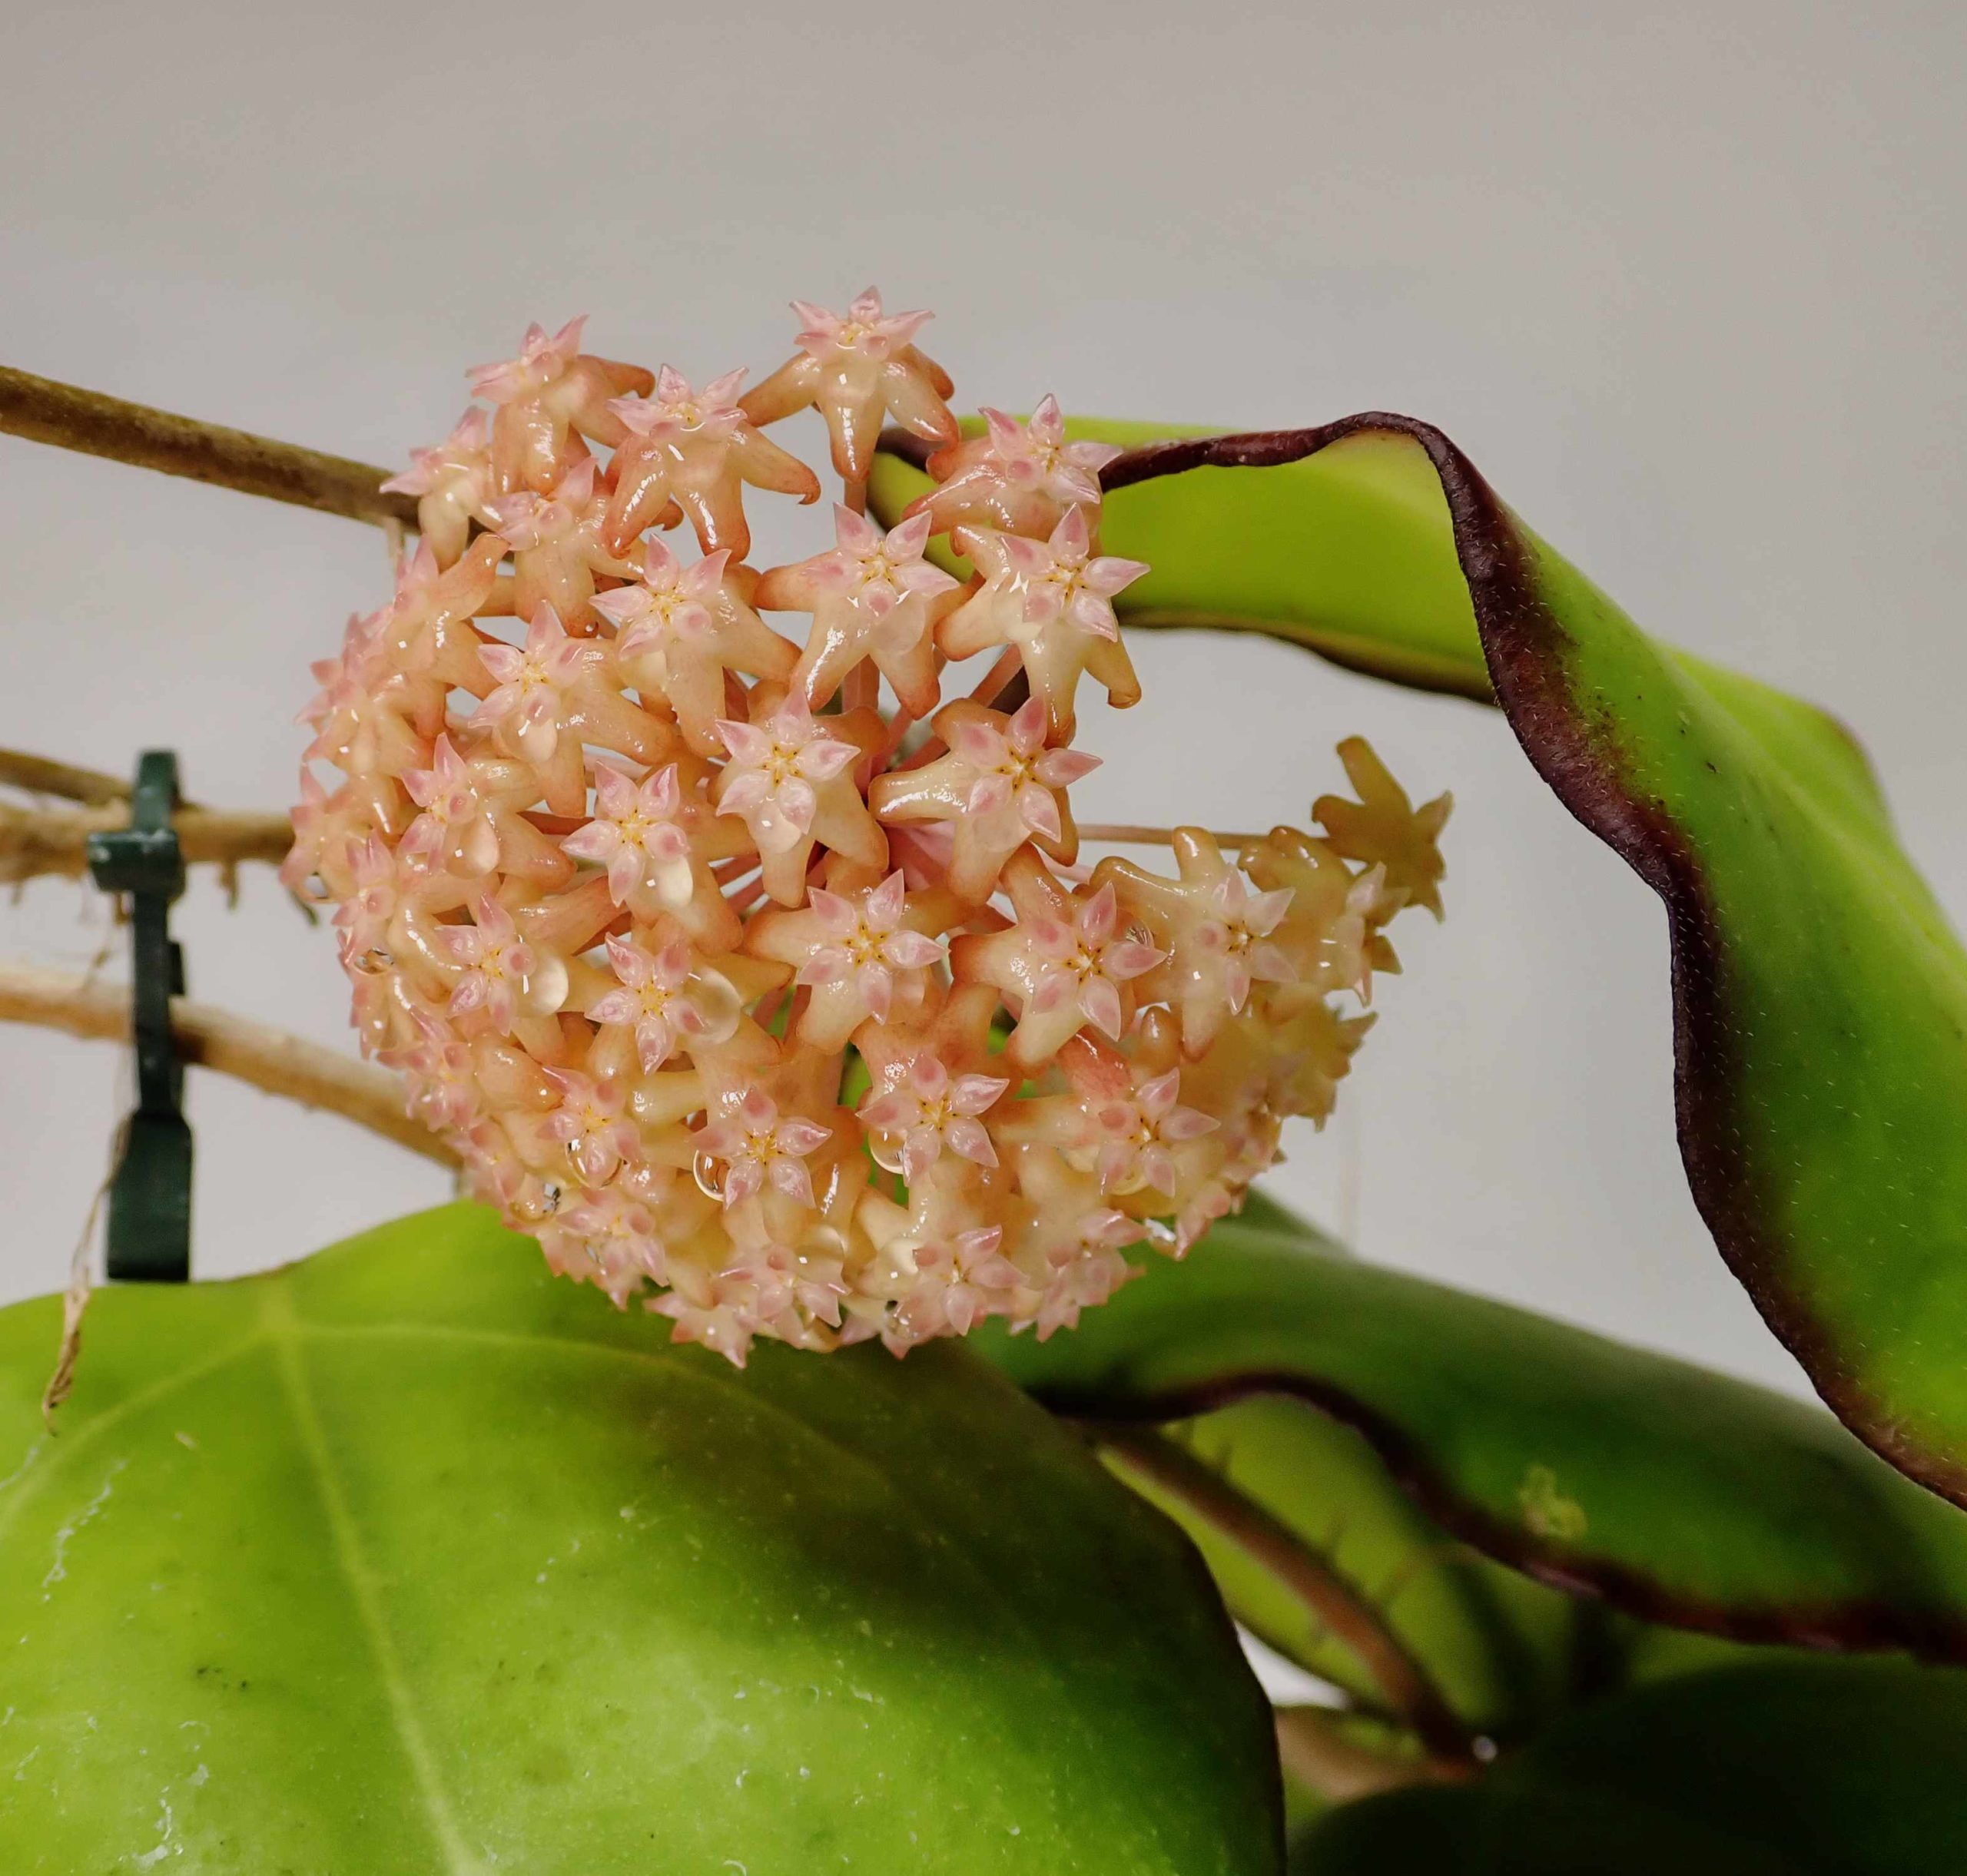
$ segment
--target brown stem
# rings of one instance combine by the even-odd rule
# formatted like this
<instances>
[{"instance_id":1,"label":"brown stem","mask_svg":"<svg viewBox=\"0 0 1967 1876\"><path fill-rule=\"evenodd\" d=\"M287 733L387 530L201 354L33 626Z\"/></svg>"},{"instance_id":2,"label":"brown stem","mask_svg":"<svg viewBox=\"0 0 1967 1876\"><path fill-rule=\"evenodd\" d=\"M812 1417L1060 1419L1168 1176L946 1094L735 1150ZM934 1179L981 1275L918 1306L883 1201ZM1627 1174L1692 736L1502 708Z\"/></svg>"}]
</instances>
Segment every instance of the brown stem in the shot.
<instances>
[{"instance_id":1,"label":"brown stem","mask_svg":"<svg viewBox=\"0 0 1967 1876\"><path fill-rule=\"evenodd\" d=\"M1280 1761L1287 1777L1333 1803L1341 1803L1415 1784L1464 1782L1473 1775L1471 1759L1401 1756L1378 1751L1347 1734L1335 1712L1313 1705L1276 1709L1274 1717Z\"/></svg>"},{"instance_id":2,"label":"brown stem","mask_svg":"<svg viewBox=\"0 0 1967 1876\"><path fill-rule=\"evenodd\" d=\"M305 1106L334 1112L443 1165L458 1163L450 1148L403 1110L402 1084L387 1071L247 1018L179 998L171 1001L171 1029L182 1060L217 1071ZM131 1029L128 990L76 973L0 962L0 1021L37 1025L89 1039L127 1040Z\"/></svg>"},{"instance_id":3,"label":"brown stem","mask_svg":"<svg viewBox=\"0 0 1967 1876\"><path fill-rule=\"evenodd\" d=\"M126 779L23 752L0 747L0 783L28 792L98 806L130 800L132 786Z\"/></svg>"},{"instance_id":4,"label":"brown stem","mask_svg":"<svg viewBox=\"0 0 1967 1876\"><path fill-rule=\"evenodd\" d=\"M1471 1736L1422 1668L1375 1608L1347 1578L1273 1515L1237 1491L1217 1473L1179 1444L1151 1429L1121 1424L1100 1424L1092 1429L1095 1438L1127 1466L1176 1499L1265 1569L1311 1611L1325 1629L1361 1662L1390 1710L1410 1726L1430 1752L1445 1758L1467 1761L1471 1755Z\"/></svg>"},{"instance_id":5,"label":"brown stem","mask_svg":"<svg viewBox=\"0 0 1967 1876\"><path fill-rule=\"evenodd\" d=\"M353 461L152 409L0 366L0 432L381 525L416 526L416 502L406 496L380 490L389 472Z\"/></svg>"},{"instance_id":6,"label":"brown stem","mask_svg":"<svg viewBox=\"0 0 1967 1876\"><path fill-rule=\"evenodd\" d=\"M0 800L0 883L12 883L45 875L78 877L87 871L87 841L91 834L128 827L130 814L126 805L39 810ZM180 809L171 818L186 863L235 866L244 860L279 865L293 844L293 830L286 815L257 812L235 812L188 807Z\"/></svg>"}]
</instances>

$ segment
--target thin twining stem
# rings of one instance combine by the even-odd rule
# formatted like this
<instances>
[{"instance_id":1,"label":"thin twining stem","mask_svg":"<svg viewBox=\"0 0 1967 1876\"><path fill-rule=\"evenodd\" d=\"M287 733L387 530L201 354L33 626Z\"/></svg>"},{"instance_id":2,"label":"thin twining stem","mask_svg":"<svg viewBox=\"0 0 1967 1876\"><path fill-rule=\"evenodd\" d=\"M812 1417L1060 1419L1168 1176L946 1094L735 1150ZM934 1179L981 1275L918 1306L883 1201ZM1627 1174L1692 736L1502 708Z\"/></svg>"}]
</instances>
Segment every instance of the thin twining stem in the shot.
<instances>
[{"instance_id":1,"label":"thin twining stem","mask_svg":"<svg viewBox=\"0 0 1967 1876\"><path fill-rule=\"evenodd\" d=\"M1076 830L1082 841L1110 844L1173 846L1177 830L1135 824L1081 823ZM1246 832L1221 832L1204 830L1220 848L1233 850L1260 843L1269 836Z\"/></svg>"},{"instance_id":2,"label":"thin twining stem","mask_svg":"<svg viewBox=\"0 0 1967 1876\"><path fill-rule=\"evenodd\" d=\"M0 366L0 432L370 523L416 527L416 501L406 496L380 491L389 472L360 462L173 414Z\"/></svg>"},{"instance_id":3,"label":"thin twining stem","mask_svg":"<svg viewBox=\"0 0 1967 1876\"><path fill-rule=\"evenodd\" d=\"M456 1156L441 1139L404 1112L402 1082L388 1071L250 1019L181 998L171 1002L171 1029L178 1056L186 1062L214 1070L304 1106L333 1112L441 1165L456 1165ZM0 962L0 1021L41 1026L85 1039L128 1041L131 1007L128 989L76 973Z\"/></svg>"},{"instance_id":4,"label":"thin twining stem","mask_svg":"<svg viewBox=\"0 0 1967 1876\"><path fill-rule=\"evenodd\" d=\"M1159 1490L1168 1493L1271 1573L1365 1669L1385 1705L1435 1755L1458 1762L1472 1758L1471 1737L1424 1669L1369 1599L1327 1559L1271 1513L1241 1493L1195 1455L1151 1427L1103 1422L1090 1428L1097 1441Z\"/></svg>"},{"instance_id":5,"label":"thin twining stem","mask_svg":"<svg viewBox=\"0 0 1967 1876\"><path fill-rule=\"evenodd\" d=\"M41 876L79 877L88 870L87 843L91 835L127 827L130 818L127 804L41 809L0 800L0 883L16 883ZM214 863L229 868L248 861L278 865L293 845L293 829L286 814L184 807L171 817L187 863Z\"/></svg>"},{"instance_id":6,"label":"thin twining stem","mask_svg":"<svg viewBox=\"0 0 1967 1876\"><path fill-rule=\"evenodd\" d=\"M1274 1721L1281 1765L1288 1778L1336 1805L1419 1783L1459 1782L1469 1778L1475 1769L1473 1760L1397 1755L1375 1749L1345 1732L1342 1715L1330 1709L1313 1706L1292 1706L1275 1709Z\"/></svg>"}]
</instances>

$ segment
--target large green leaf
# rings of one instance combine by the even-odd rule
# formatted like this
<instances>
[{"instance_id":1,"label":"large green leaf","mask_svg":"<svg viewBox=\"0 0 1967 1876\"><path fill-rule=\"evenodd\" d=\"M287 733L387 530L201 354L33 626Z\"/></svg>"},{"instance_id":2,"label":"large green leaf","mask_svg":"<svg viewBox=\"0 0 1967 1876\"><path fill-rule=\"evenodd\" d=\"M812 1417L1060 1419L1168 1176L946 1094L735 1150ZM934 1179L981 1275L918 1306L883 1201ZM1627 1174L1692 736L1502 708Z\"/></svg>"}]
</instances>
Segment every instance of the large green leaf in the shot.
<instances>
[{"instance_id":1,"label":"large green leaf","mask_svg":"<svg viewBox=\"0 0 1967 1876\"><path fill-rule=\"evenodd\" d=\"M1710 1670L1627 1695L1587 1710L1470 1786L1418 1788L1363 1801L1327 1813L1293 1849L1295 1876L1929 1876L1967 1860L1967 1675L1894 1662L1785 1661Z\"/></svg>"},{"instance_id":2,"label":"large green leaf","mask_svg":"<svg viewBox=\"0 0 1967 1876\"><path fill-rule=\"evenodd\" d=\"M1073 1333L1046 1341L991 1334L980 1345L1047 1405L1093 1420L1178 1420L1253 1396L1326 1411L1360 1430L1434 1519L1489 1554L1557 1585L1597 1592L1634 1616L1744 1639L1849 1647L1906 1647L1938 1658L1967 1659L1967 1516L1895 1473L1817 1408L1516 1309L1334 1255L1308 1226L1230 1220L1215 1226L1182 1264L1159 1261ZM1295 1447L1266 1446L1246 1428L1246 1452L1231 1454L1231 1479L1298 1529L1315 1526L1321 1476Z\"/></svg>"},{"instance_id":3,"label":"large green leaf","mask_svg":"<svg viewBox=\"0 0 1967 1876\"><path fill-rule=\"evenodd\" d=\"M744 1374L544 1272L536 1247L461 1205L403 1221L270 1276L185 1288L111 1288L94 1301L77 1389L50 1438L35 1406L58 1325L51 1302L0 1314L0 1867L11 1876L148 1870L331 1876L702 1871L799 1876L818 1870L1273 1871L1281 1827L1268 1712L1198 1558L1167 1523L1103 1473L1077 1440L961 1348L944 1344L899 1364L876 1347L824 1358L761 1347Z\"/></svg>"},{"instance_id":4,"label":"large green leaf","mask_svg":"<svg viewBox=\"0 0 1967 1876\"><path fill-rule=\"evenodd\" d=\"M1939 1492L1967 1500L1967 959L1894 839L1864 757L1843 728L1822 712L1657 643L1505 509L1457 446L1429 425L1375 413L1312 429L1136 446L1106 470L1106 545L1155 565L1122 604L1133 625L1230 625L1274 633L1388 677L1496 697L1531 760L1574 815L1624 857L1666 902L1672 946L1679 1135L1694 1195L1729 1264L1839 1416L1890 1461ZM891 512L924 484L917 470L891 456L877 483L877 506ZM1148 426L1089 423L1078 433L1138 446Z\"/></svg>"}]
</instances>

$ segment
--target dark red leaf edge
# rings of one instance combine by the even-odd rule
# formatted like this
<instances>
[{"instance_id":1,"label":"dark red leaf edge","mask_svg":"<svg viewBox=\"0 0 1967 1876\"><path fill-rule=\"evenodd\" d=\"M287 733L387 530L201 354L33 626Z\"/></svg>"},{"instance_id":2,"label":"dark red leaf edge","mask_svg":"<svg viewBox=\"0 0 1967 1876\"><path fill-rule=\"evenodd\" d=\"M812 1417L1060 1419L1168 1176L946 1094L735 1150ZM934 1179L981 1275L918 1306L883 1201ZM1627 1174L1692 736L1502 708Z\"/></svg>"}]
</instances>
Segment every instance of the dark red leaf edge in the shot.
<instances>
[{"instance_id":1,"label":"dark red leaf edge","mask_svg":"<svg viewBox=\"0 0 1967 1876\"><path fill-rule=\"evenodd\" d=\"M1335 1385L1292 1372L1255 1370L1222 1375L1205 1384L1116 1398L1096 1390L1042 1385L1032 1389L1035 1399L1065 1417L1084 1420L1096 1440L1100 1424L1129 1422L1159 1425L1187 1420L1256 1396L1289 1397L1352 1428L1365 1439L1404 1492L1451 1535L1521 1573L1572 1595L1597 1597L1640 1620L1738 1642L1845 1652L1901 1649L1935 1664L1967 1665L1967 1620L1871 1597L1757 1606L1697 1598L1668 1589L1647 1573L1628 1563L1547 1540L1463 1497L1408 1432Z\"/></svg>"},{"instance_id":2,"label":"dark red leaf edge","mask_svg":"<svg viewBox=\"0 0 1967 1876\"><path fill-rule=\"evenodd\" d=\"M1496 698L1531 763L1573 816L1617 853L1663 901L1670 925L1677 1139L1694 1199L1723 1256L1772 1330L1800 1362L1820 1395L1846 1425L1896 1468L1939 1495L1967 1506L1967 1467L1922 1449L1840 1363L1828 1337L1783 1280L1786 1246L1764 1221L1772 1214L1743 1143L1748 1131L1738 1123L1740 1067L1729 1039L1727 947L1693 847L1660 807L1634 792L1621 772L1617 750L1571 693L1565 674L1566 631L1538 595L1533 554L1508 509L1459 446L1434 425L1397 413L1370 411L1309 429L1232 434L1146 446L1121 455L1102 474L1107 489L1204 466L1263 468L1297 461L1350 438L1375 433L1407 438L1424 450L1440 481Z\"/></svg>"}]
</instances>

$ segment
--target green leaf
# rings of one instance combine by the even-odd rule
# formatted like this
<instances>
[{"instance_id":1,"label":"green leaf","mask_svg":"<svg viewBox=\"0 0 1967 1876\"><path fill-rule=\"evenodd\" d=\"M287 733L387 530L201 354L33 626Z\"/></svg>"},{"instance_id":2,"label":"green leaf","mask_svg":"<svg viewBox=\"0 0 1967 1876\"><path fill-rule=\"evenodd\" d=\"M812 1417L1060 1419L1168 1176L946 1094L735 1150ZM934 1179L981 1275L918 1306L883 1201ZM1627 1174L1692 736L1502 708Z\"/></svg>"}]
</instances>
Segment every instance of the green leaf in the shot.
<instances>
[{"instance_id":1,"label":"green leaf","mask_svg":"<svg viewBox=\"0 0 1967 1876\"><path fill-rule=\"evenodd\" d=\"M1586 1655L1595 1661L1606 1651L1598 1632L1604 1612L1494 1562L1455 1539L1410 1498L1365 1438L1353 1428L1282 1394L1243 1398L1166 1430L1166 1436L1275 1523L1389 1633L1466 1735L1518 1736L1567 1702ZM1398 1711L1375 1660L1362 1653L1345 1626L1276 1569L1265 1547L1166 1487L1129 1457L1124 1433L1110 1428L1109 1464L1186 1530L1199 1546L1237 1622L1279 1652L1376 1712Z\"/></svg>"},{"instance_id":2,"label":"green leaf","mask_svg":"<svg viewBox=\"0 0 1967 1876\"><path fill-rule=\"evenodd\" d=\"M1181 1264L1159 1261L1071 1333L1046 1341L991 1334L979 1345L1048 1406L1093 1420L1179 1420L1252 1397L1325 1411L1359 1430L1432 1518L1491 1556L1556 1585L1594 1591L1638 1617L1743 1639L1853 1648L1904 1647L1939 1658L1967 1659L1967 1517L1885 1466L1820 1410L1745 1384L1481 1298L1334 1255L1311 1228L1227 1221L1215 1227ZM1293 1448L1232 1454L1232 1478L1300 1530L1330 1514L1315 1466L1293 1477Z\"/></svg>"},{"instance_id":3,"label":"green leaf","mask_svg":"<svg viewBox=\"0 0 1967 1876\"><path fill-rule=\"evenodd\" d=\"M1274 1871L1281 1826L1269 1715L1199 1559L1166 1523L1105 1475L1079 1441L960 1347L943 1344L899 1364L876 1347L824 1358L762 1347L744 1374L545 1272L536 1248L473 1206L411 1218L276 1274L230 1284L108 1289L91 1304L77 1389L49 1437L35 1404L58 1331L51 1300L0 1315L0 1870L51 1876L120 1869L332 1876L740 1870L755 1876L860 1870Z\"/></svg>"},{"instance_id":4,"label":"green leaf","mask_svg":"<svg viewBox=\"0 0 1967 1876\"><path fill-rule=\"evenodd\" d=\"M1316 429L1137 447L1106 471L1105 547L1154 564L1121 605L1130 625L1223 625L1273 633L1385 677L1496 697L1529 757L1570 810L1630 863L1667 903L1672 946L1679 1135L1694 1196L1729 1264L1839 1417L1886 1459L1942 1494L1967 1500L1967 958L1895 840L1865 757L1843 728L1823 712L1649 639L1608 598L1514 519L1450 439L1413 419L1372 413ZM877 508L888 512L924 485L918 472L890 458L877 483ZM1075 433L1137 446L1149 426L1092 422Z\"/></svg>"},{"instance_id":5,"label":"green leaf","mask_svg":"<svg viewBox=\"0 0 1967 1876\"><path fill-rule=\"evenodd\" d=\"M1411 1788L1330 1811L1293 1848L1293 1876L1919 1876L1952 1865L1967 1838L1967 1675L1891 1662L1788 1661L1708 1670L1591 1708L1468 1787Z\"/></svg>"}]
</instances>

